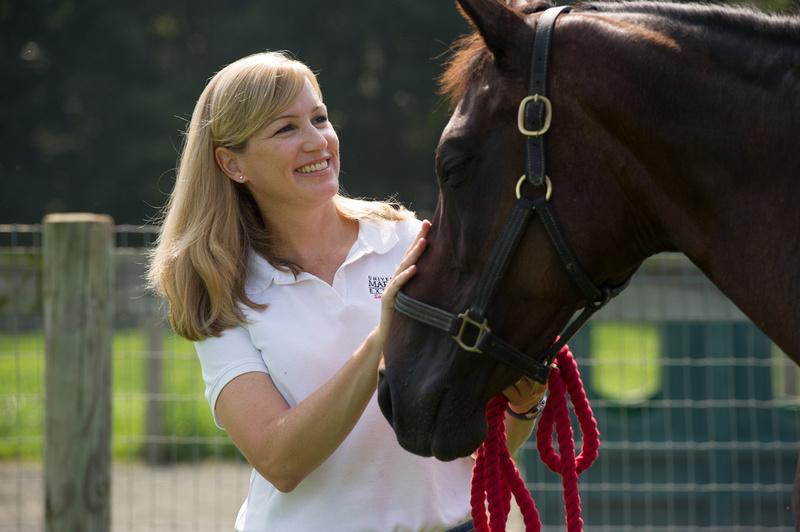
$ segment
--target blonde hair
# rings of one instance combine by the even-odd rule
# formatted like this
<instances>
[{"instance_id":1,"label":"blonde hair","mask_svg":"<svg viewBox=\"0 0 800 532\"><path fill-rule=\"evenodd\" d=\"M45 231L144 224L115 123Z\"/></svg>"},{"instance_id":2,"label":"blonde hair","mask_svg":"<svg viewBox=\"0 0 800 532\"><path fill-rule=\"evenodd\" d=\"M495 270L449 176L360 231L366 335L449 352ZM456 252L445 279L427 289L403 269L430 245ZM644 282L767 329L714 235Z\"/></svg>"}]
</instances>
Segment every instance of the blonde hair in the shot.
<instances>
[{"instance_id":1,"label":"blonde hair","mask_svg":"<svg viewBox=\"0 0 800 532\"><path fill-rule=\"evenodd\" d=\"M249 299L244 291L249 255L251 249L279 268L298 273L299 267L277 256L273 249L273 241L253 197L245 186L235 183L224 174L216 162L214 150L220 146L235 150L244 149L249 138L267 122L286 109L300 92L307 78L321 98L321 90L314 74L306 65L279 52L266 52L245 57L223 68L210 80L198 100L186 132L174 189L162 213L162 226L156 245L151 254L147 276L148 286L166 299L171 327L180 335L192 341L220 335L223 330L246 323L240 303L256 310L266 308ZM339 213L349 219L382 219L397 220L411 217L413 213L388 202L376 202L350 198L338 194L332 199Z\"/></svg>"}]
</instances>

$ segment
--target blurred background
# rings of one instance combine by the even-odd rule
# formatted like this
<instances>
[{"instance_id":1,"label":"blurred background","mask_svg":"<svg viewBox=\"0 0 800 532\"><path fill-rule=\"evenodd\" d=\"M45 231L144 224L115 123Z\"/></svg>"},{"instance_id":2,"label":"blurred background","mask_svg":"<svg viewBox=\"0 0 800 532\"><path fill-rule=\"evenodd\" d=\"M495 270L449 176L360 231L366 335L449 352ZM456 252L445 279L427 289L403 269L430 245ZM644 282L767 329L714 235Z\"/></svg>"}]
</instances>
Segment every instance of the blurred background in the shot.
<instances>
[{"instance_id":1,"label":"blurred background","mask_svg":"<svg viewBox=\"0 0 800 532\"><path fill-rule=\"evenodd\" d=\"M160 305L143 288L144 263L157 229L150 224L171 191L184 127L209 76L238 57L264 50L288 50L316 70L342 144L342 183L349 195L373 197L393 196L424 215L433 211L436 195L432 156L448 110L434 82L455 38L469 30L451 1L235 1L101 2L97 0L0 0L0 425L0 531L44 531L43 442L45 379L42 297L41 220L46 213L83 211L110 214L115 221L112 449L112 519L114 531L229 530L247 488L249 467L211 420L193 347L167 330ZM789 494L800 441L800 375L796 367L681 256L662 255L647 262L627 292L599 314L572 343L601 429L601 459L580 481L587 530L790 530ZM534 447L529 443L517 457L549 531L564 529L559 480L539 463ZM790 0L755 2L765 10L790 10Z\"/></svg>"},{"instance_id":2,"label":"blurred background","mask_svg":"<svg viewBox=\"0 0 800 532\"><path fill-rule=\"evenodd\" d=\"M317 0L244 2L176 1L126 2L37 0L0 3L3 48L0 98L2 102L0 223L38 223L46 212L85 211L111 214L117 223L140 224L154 217L174 184L174 172L184 130L196 100L209 78L221 67L245 55L266 50L287 50L317 71L332 121L340 134L342 149L342 183L350 194L381 197L397 193L402 200L420 209L432 209L436 190L433 175L433 154L448 108L437 95L435 81L453 38L467 31L467 24L456 14L454 3L403 0L386 3L357 0L332 3Z\"/></svg>"}]
</instances>

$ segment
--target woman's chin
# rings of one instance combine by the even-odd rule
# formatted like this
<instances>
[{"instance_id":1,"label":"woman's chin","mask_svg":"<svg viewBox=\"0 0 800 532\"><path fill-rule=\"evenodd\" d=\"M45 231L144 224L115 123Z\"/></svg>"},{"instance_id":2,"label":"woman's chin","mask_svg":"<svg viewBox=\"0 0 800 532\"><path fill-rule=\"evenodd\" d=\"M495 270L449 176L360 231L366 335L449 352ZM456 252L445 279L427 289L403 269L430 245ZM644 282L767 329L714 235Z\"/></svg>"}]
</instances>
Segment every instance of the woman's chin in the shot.
<instances>
[{"instance_id":1,"label":"woman's chin","mask_svg":"<svg viewBox=\"0 0 800 532\"><path fill-rule=\"evenodd\" d=\"M301 180L298 184L304 196L314 200L328 200L335 196L339 191L339 182L337 176L332 176L324 179L315 179Z\"/></svg>"}]
</instances>

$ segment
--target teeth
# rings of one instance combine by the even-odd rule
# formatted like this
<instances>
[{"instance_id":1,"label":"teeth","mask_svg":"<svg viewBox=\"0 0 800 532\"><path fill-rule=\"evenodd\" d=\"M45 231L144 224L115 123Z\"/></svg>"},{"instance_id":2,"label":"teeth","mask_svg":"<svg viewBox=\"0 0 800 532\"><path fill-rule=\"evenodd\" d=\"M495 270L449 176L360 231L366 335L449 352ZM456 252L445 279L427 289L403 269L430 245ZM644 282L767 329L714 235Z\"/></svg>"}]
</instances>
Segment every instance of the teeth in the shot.
<instances>
[{"instance_id":1,"label":"teeth","mask_svg":"<svg viewBox=\"0 0 800 532\"><path fill-rule=\"evenodd\" d=\"M309 173L322 170L328 168L328 161L326 160L319 163L304 166L296 170L301 173Z\"/></svg>"}]
</instances>

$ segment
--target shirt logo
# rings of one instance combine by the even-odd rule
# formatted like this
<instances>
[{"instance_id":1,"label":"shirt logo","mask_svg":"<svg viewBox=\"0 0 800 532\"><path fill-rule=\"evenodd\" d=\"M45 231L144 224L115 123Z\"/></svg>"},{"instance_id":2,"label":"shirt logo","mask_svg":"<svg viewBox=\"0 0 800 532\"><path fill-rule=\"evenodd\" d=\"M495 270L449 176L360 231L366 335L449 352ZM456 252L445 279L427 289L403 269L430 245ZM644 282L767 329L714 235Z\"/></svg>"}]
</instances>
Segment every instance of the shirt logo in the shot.
<instances>
[{"instance_id":1,"label":"shirt logo","mask_svg":"<svg viewBox=\"0 0 800 532\"><path fill-rule=\"evenodd\" d=\"M381 299L384 291L388 282L390 281L391 277L379 276L374 276L368 275L368 284L369 292L373 297L375 299Z\"/></svg>"}]
</instances>

